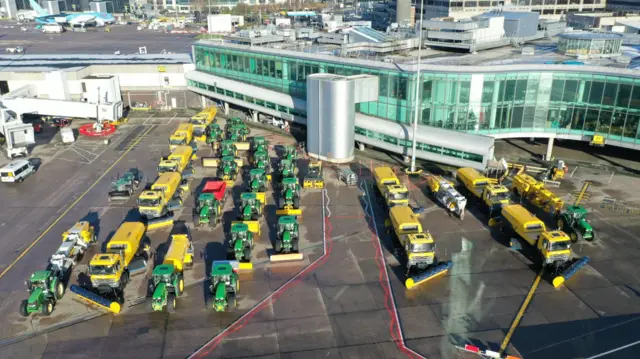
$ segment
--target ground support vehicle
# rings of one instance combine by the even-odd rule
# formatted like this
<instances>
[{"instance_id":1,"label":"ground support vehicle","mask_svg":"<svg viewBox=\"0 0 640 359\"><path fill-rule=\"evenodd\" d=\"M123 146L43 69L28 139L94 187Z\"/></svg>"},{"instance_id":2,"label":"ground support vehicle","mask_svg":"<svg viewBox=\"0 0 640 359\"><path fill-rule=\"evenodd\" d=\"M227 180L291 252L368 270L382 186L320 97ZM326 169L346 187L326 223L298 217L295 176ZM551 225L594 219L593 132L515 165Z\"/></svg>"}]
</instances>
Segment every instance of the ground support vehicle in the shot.
<instances>
[{"instance_id":1,"label":"ground support vehicle","mask_svg":"<svg viewBox=\"0 0 640 359\"><path fill-rule=\"evenodd\" d=\"M518 204L514 204L503 207L501 218L490 221L490 225L499 225L502 232L514 233L530 245L536 252L540 259L542 266L546 268L553 277L552 281L553 287L558 287L571 277L589 261L588 257L578 258L573 258L570 247L571 241L570 237L565 233L559 230L551 231L547 231L544 222L529 212L522 206Z\"/></svg>"},{"instance_id":2,"label":"ground support vehicle","mask_svg":"<svg viewBox=\"0 0 640 359\"><path fill-rule=\"evenodd\" d=\"M20 305L20 314L26 317L35 312L39 312L46 316L50 315L53 311L57 300L62 298L64 294L64 285L61 279L51 271L44 270L34 272L25 283L28 289L29 295L28 299L23 300Z\"/></svg>"},{"instance_id":3,"label":"ground support vehicle","mask_svg":"<svg viewBox=\"0 0 640 359\"><path fill-rule=\"evenodd\" d=\"M453 213L461 219L464 219L465 208L468 200L456 190L451 182L439 176L427 175L427 181L428 187L432 196L447 209L448 213Z\"/></svg>"},{"instance_id":4,"label":"ground support vehicle","mask_svg":"<svg viewBox=\"0 0 640 359\"><path fill-rule=\"evenodd\" d=\"M406 259L407 275L405 282L405 286L409 289L446 273L452 266L451 262L438 263L435 252L435 243L432 236L429 232L424 232L421 223L410 207L406 206L393 206L389 212L391 225L388 229L388 233L397 239L403 249L403 253Z\"/></svg>"},{"instance_id":5,"label":"ground support vehicle","mask_svg":"<svg viewBox=\"0 0 640 359\"><path fill-rule=\"evenodd\" d=\"M284 179L285 178L296 178L298 173L298 169L294 161L286 159L281 159L279 162L279 174L280 180Z\"/></svg>"},{"instance_id":6,"label":"ground support vehicle","mask_svg":"<svg viewBox=\"0 0 640 359\"><path fill-rule=\"evenodd\" d=\"M193 125L193 134L196 141L201 142L205 142L207 138L206 130L209 125L213 122L217 113L217 108L213 107L210 107L203 110L197 114L190 119L189 123Z\"/></svg>"},{"instance_id":7,"label":"ground support vehicle","mask_svg":"<svg viewBox=\"0 0 640 359\"><path fill-rule=\"evenodd\" d=\"M147 229L151 230L173 224L173 212L181 208L183 201L183 194L188 193L188 183L183 179L179 173L173 172L167 172L161 174L148 190L144 190L140 195L138 199L138 208L141 215L145 218L147 225Z\"/></svg>"},{"instance_id":8,"label":"ground support vehicle","mask_svg":"<svg viewBox=\"0 0 640 359\"><path fill-rule=\"evenodd\" d=\"M127 171L113 183L109 192L109 201L125 201L129 200L139 185L142 180L142 173L136 168L132 168Z\"/></svg>"},{"instance_id":9,"label":"ground support vehicle","mask_svg":"<svg viewBox=\"0 0 640 359\"><path fill-rule=\"evenodd\" d=\"M217 151L215 144L224 140L224 132L220 126L217 124L213 123L208 126L207 126L205 131L206 139L206 143L214 145L213 150Z\"/></svg>"},{"instance_id":10,"label":"ground support vehicle","mask_svg":"<svg viewBox=\"0 0 640 359\"><path fill-rule=\"evenodd\" d=\"M299 225L296 217L292 216L283 216L278 218L277 235L275 246L275 254L270 256L270 261L273 262L289 261L294 260L303 260L303 254L298 252L299 250Z\"/></svg>"},{"instance_id":11,"label":"ground support vehicle","mask_svg":"<svg viewBox=\"0 0 640 359\"><path fill-rule=\"evenodd\" d=\"M267 151L258 151L253 153L252 158L252 164L255 168L264 170L268 181L271 181L271 165L269 156Z\"/></svg>"},{"instance_id":12,"label":"ground support vehicle","mask_svg":"<svg viewBox=\"0 0 640 359\"><path fill-rule=\"evenodd\" d=\"M221 141L220 145L220 149L219 153L220 157L224 157L229 156L237 157L238 155L238 151L236 146L234 142L231 140L226 139L226 140Z\"/></svg>"},{"instance_id":13,"label":"ground support vehicle","mask_svg":"<svg viewBox=\"0 0 640 359\"><path fill-rule=\"evenodd\" d=\"M252 251L254 243L254 234L246 223L242 222L233 222L230 229L229 238L228 256L230 259L234 259L245 265L245 269L251 269L251 263Z\"/></svg>"},{"instance_id":14,"label":"ground support vehicle","mask_svg":"<svg viewBox=\"0 0 640 359\"><path fill-rule=\"evenodd\" d=\"M171 236L171 243L162 263L154 268L150 285L150 292L153 292L151 306L154 311L161 311L165 308L171 311L175 310L176 306L176 297L180 297L184 290L184 270L192 268L193 264L194 250L191 237L185 224L182 222L174 227L174 232Z\"/></svg>"},{"instance_id":15,"label":"ground support vehicle","mask_svg":"<svg viewBox=\"0 0 640 359\"><path fill-rule=\"evenodd\" d=\"M563 160L558 160L556 164L551 164L543 171L538 174L537 179L541 181L547 180L552 181L557 181L564 178L564 175L568 172L568 168Z\"/></svg>"},{"instance_id":16,"label":"ground support vehicle","mask_svg":"<svg viewBox=\"0 0 640 359\"><path fill-rule=\"evenodd\" d=\"M406 186L402 185L398 178L390 167L376 167L373 172L376 183L376 188L381 197L377 199L384 204L388 208L396 206L408 206L409 202L409 192Z\"/></svg>"},{"instance_id":17,"label":"ground support vehicle","mask_svg":"<svg viewBox=\"0 0 640 359\"><path fill-rule=\"evenodd\" d=\"M249 192L247 193L242 193L240 199L241 203L240 210L241 211L239 219L248 226L250 231L257 234L259 237L260 233L260 219L263 215L265 202L265 193L255 193Z\"/></svg>"},{"instance_id":18,"label":"ground support vehicle","mask_svg":"<svg viewBox=\"0 0 640 359\"><path fill-rule=\"evenodd\" d=\"M35 174L37 168L28 160L15 160L0 169L0 181L4 183L21 183L25 179L31 175Z\"/></svg>"},{"instance_id":19,"label":"ground support vehicle","mask_svg":"<svg viewBox=\"0 0 640 359\"><path fill-rule=\"evenodd\" d=\"M244 123L239 125L234 125L227 129L226 138L228 140L233 141L236 147L240 151L248 151L250 148L250 144L246 138L249 133L248 127Z\"/></svg>"},{"instance_id":20,"label":"ground support vehicle","mask_svg":"<svg viewBox=\"0 0 640 359\"><path fill-rule=\"evenodd\" d=\"M339 180L343 182L348 186L353 186L357 184L358 182L358 177L352 170L343 168L338 170L338 172L337 176Z\"/></svg>"},{"instance_id":21,"label":"ground support vehicle","mask_svg":"<svg viewBox=\"0 0 640 359\"><path fill-rule=\"evenodd\" d=\"M307 175L303 180L303 186L305 189L309 188L320 189L324 188L324 181L322 175L322 162L309 162Z\"/></svg>"},{"instance_id":22,"label":"ground support vehicle","mask_svg":"<svg viewBox=\"0 0 640 359\"><path fill-rule=\"evenodd\" d=\"M213 167L224 168L226 164L231 166L235 166L233 164L229 164L229 159L234 160L236 168L241 168L243 165L243 159L232 156L225 156L220 158L214 157L202 157L202 164L203 168L209 168Z\"/></svg>"},{"instance_id":23,"label":"ground support vehicle","mask_svg":"<svg viewBox=\"0 0 640 359\"><path fill-rule=\"evenodd\" d=\"M49 265L47 269L51 271L62 280L69 269L76 265L81 256L87 251L90 246L94 245L97 241L94 228L88 221L80 221L62 235L62 244L56 251L49 260Z\"/></svg>"},{"instance_id":24,"label":"ground support vehicle","mask_svg":"<svg viewBox=\"0 0 640 359\"><path fill-rule=\"evenodd\" d=\"M227 186L225 181L207 181L197 199L196 210L196 219L194 222L201 226L206 224L213 227L220 223L222 219L222 212L224 204L226 200L226 190Z\"/></svg>"},{"instance_id":25,"label":"ground support vehicle","mask_svg":"<svg viewBox=\"0 0 640 359\"><path fill-rule=\"evenodd\" d=\"M237 271L233 264L238 264L234 261L214 261L212 264L209 289L210 293L207 297L207 308L211 308L217 312L222 312L234 310L237 306L237 294L239 290L239 278Z\"/></svg>"},{"instance_id":26,"label":"ground support vehicle","mask_svg":"<svg viewBox=\"0 0 640 359\"><path fill-rule=\"evenodd\" d=\"M491 184L496 181L486 177L473 168L460 168L456 173L456 178L461 185L459 188L461 194L467 198L468 202L472 200L478 204L482 204L481 208L486 209L490 217L494 217L499 216L502 208L511 203L510 192L506 186L499 184Z\"/></svg>"},{"instance_id":27,"label":"ground support vehicle","mask_svg":"<svg viewBox=\"0 0 640 359\"><path fill-rule=\"evenodd\" d=\"M242 120L240 118L236 117L226 120L226 123L224 128L225 132L229 131L231 127L244 124Z\"/></svg>"},{"instance_id":28,"label":"ground support vehicle","mask_svg":"<svg viewBox=\"0 0 640 359\"><path fill-rule=\"evenodd\" d=\"M538 181L534 178L526 173L522 173L513 177L512 186L512 190L515 195L518 195L527 200L533 205L544 210L544 211L553 215L559 215L564 205L564 201L552 192L545 188L543 183Z\"/></svg>"},{"instance_id":29,"label":"ground support vehicle","mask_svg":"<svg viewBox=\"0 0 640 359\"><path fill-rule=\"evenodd\" d=\"M267 176L263 168L257 168L249 171L249 184L251 192L264 192L268 189L269 185L269 180L268 182Z\"/></svg>"},{"instance_id":30,"label":"ground support vehicle","mask_svg":"<svg viewBox=\"0 0 640 359\"><path fill-rule=\"evenodd\" d=\"M269 142L262 136L257 136L252 139L251 146L251 153L254 154L257 152L262 152L260 151L267 152L268 150Z\"/></svg>"},{"instance_id":31,"label":"ground support vehicle","mask_svg":"<svg viewBox=\"0 0 640 359\"><path fill-rule=\"evenodd\" d=\"M157 170L159 174L167 172L177 172L181 174L183 178L188 178L193 176L193 168L191 168L191 161L195 155L192 146L178 146L166 157L162 158L158 166Z\"/></svg>"},{"instance_id":32,"label":"ground support vehicle","mask_svg":"<svg viewBox=\"0 0 640 359\"><path fill-rule=\"evenodd\" d=\"M587 192L590 182L585 182L574 203L562 211L558 217L558 229L562 230L569 235L573 243L575 243L583 239L589 241L595 240L596 234L592 226L587 218L588 211L582 206L580 204Z\"/></svg>"},{"instance_id":33,"label":"ground support vehicle","mask_svg":"<svg viewBox=\"0 0 640 359\"><path fill-rule=\"evenodd\" d=\"M169 139L170 149L172 152L178 146L186 145L193 146L192 142L193 136L193 125L189 123L181 123L178 127L170 137Z\"/></svg>"},{"instance_id":34,"label":"ground support vehicle","mask_svg":"<svg viewBox=\"0 0 640 359\"><path fill-rule=\"evenodd\" d=\"M217 172L217 177L222 180L225 181L228 187L232 187L234 184L237 177L239 171L238 164L235 158L231 156L227 156L222 158L218 167Z\"/></svg>"},{"instance_id":35,"label":"ground support vehicle","mask_svg":"<svg viewBox=\"0 0 640 359\"><path fill-rule=\"evenodd\" d=\"M276 211L276 215L281 216L281 215L288 216L299 216L302 214L302 210L300 209L301 187L298 182L297 178L288 177L283 179L281 184L280 195L278 199L278 208Z\"/></svg>"},{"instance_id":36,"label":"ground support vehicle","mask_svg":"<svg viewBox=\"0 0 640 359\"><path fill-rule=\"evenodd\" d=\"M94 255L89 264L88 273L90 277L91 286L83 286L71 285L70 290L83 300L118 314L124 299L124 290L130 278L134 260L146 270L146 262L150 257L150 242L145 233L145 225L140 222L125 222L118 229L106 246L104 253Z\"/></svg>"},{"instance_id":37,"label":"ground support vehicle","mask_svg":"<svg viewBox=\"0 0 640 359\"><path fill-rule=\"evenodd\" d=\"M292 161L296 161L298 158L298 152L296 147L294 146L285 146L283 152L280 159Z\"/></svg>"}]
</instances>

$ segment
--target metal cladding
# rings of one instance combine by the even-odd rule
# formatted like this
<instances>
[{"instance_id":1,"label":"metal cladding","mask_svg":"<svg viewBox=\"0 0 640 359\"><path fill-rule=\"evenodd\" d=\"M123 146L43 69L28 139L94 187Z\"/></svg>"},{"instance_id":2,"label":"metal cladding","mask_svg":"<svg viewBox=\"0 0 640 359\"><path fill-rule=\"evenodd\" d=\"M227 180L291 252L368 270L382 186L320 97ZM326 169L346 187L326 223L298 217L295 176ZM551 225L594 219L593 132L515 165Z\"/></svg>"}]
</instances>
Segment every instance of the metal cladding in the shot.
<instances>
[{"instance_id":1,"label":"metal cladding","mask_svg":"<svg viewBox=\"0 0 640 359\"><path fill-rule=\"evenodd\" d=\"M411 23L411 0L396 0L396 21L398 24L405 23Z\"/></svg>"},{"instance_id":2,"label":"metal cladding","mask_svg":"<svg viewBox=\"0 0 640 359\"><path fill-rule=\"evenodd\" d=\"M354 155L355 131L355 103L378 100L378 78L374 76L361 75L348 77L330 74L312 74L307 77L307 139L306 148L310 156L331 162L342 163L351 161Z\"/></svg>"}]
</instances>

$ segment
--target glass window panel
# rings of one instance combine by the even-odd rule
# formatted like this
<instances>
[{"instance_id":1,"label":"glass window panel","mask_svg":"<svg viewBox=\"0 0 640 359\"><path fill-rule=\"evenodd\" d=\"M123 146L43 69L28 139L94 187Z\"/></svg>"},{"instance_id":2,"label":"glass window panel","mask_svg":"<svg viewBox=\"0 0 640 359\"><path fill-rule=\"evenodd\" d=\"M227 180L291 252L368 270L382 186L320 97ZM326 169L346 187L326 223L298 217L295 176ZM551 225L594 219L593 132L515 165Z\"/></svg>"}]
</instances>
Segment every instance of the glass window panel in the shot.
<instances>
[{"instance_id":1,"label":"glass window panel","mask_svg":"<svg viewBox=\"0 0 640 359\"><path fill-rule=\"evenodd\" d=\"M482 103L491 103L493 98L494 85L494 81L485 81L483 85L482 98Z\"/></svg>"},{"instance_id":2,"label":"glass window panel","mask_svg":"<svg viewBox=\"0 0 640 359\"><path fill-rule=\"evenodd\" d=\"M613 106L616 98L617 93L618 85L617 83L607 83L605 87L602 102L603 105Z\"/></svg>"},{"instance_id":3,"label":"glass window panel","mask_svg":"<svg viewBox=\"0 0 640 359\"><path fill-rule=\"evenodd\" d=\"M623 135L624 123L626 115L624 112L616 112L612 114L611 121L610 129L609 133L612 135L622 136Z\"/></svg>"},{"instance_id":4,"label":"glass window panel","mask_svg":"<svg viewBox=\"0 0 640 359\"><path fill-rule=\"evenodd\" d=\"M407 78L405 77L400 77L398 87L398 98L402 100L406 100L407 98ZM414 83L414 87L415 89L415 85Z\"/></svg>"},{"instance_id":5,"label":"glass window panel","mask_svg":"<svg viewBox=\"0 0 640 359\"><path fill-rule=\"evenodd\" d=\"M526 92L527 88L527 80L525 79L521 79L516 81L515 94L515 101L519 102L523 102L525 99Z\"/></svg>"},{"instance_id":6,"label":"glass window panel","mask_svg":"<svg viewBox=\"0 0 640 359\"><path fill-rule=\"evenodd\" d=\"M584 126L585 118L586 114L586 110L582 108L575 108L573 112L573 118L572 122L571 129L574 130L582 131Z\"/></svg>"},{"instance_id":7,"label":"glass window panel","mask_svg":"<svg viewBox=\"0 0 640 359\"><path fill-rule=\"evenodd\" d=\"M629 106L631 108L637 109L640 108L640 83L636 83L632 91L631 102Z\"/></svg>"},{"instance_id":8,"label":"glass window panel","mask_svg":"<svg viewBox=\"0 0 640 359\"><path fill-rule=\"evenodd\" d=\"M616 102L616 106L627 108L631 97L632 86L630 85L625 84L621 84L618 89L618 92Z\"/></svg>"},{"instance_id":9,"label":"glass window panel","mask_svg":"<svg viewBox=\"0 0 640 359\"><path fill-rule=\"evenodd\" d=\"M555 102L562 101L563 92L564 86L564 80L553 80L551 91L551 95L550 100Z\"/></svg>"},{"instance_id":10,"label":"glass window panel","mask_svg":"<svg viewBox=\"0 0 640 359\"><path fill-rule=\"evenodd\" d=\"M505 85L503 101L513 101L515 97L516 85L516 80L506 80Z\"/></svg>"},{"instance_id":11,"label":"glass window panel","mask_svg":"<svg viewBox=\"0 0 640 359\"><path fill-rule=\"evenodd\" d=\"M424 102L431 102L432 92L432 86L433 82L432 80L428 80L423 82L423 86L422 97Z\"/></svg>"},{"instance_id":12,"label":"glass window panel","mask_svg":"<svg viewBox=\"0 0 640 359\"><path fill-rule=\"evenodd\" d=\"M638 131L638 123L640 120L640 115L636 114L631 114L631 113L627 115L623 136L625 137L634 138L635 138Z\"/></svg>"},{"instance_id":13,"label":"glass window panel","mask_svg":"<svg viewBox=\"0 0 640 359\"><path fill-rule=\"evenodd\" d=\"M578 85L578 81L574 80L566 80L563 95L563 101L566 102L575 102L577 97Z\"/></svg>"},{"instance_id":14,"label":"glass window panel","mask_svg":"<svg viewBox=\"0 0 640 359\"><path fill-rule=\"evenodd\" d=\"M389 76L385 75L381 75L379 78L379 96L388 97L389 95Z\"/></svg>"},{"instance_id":15,"label":"glass window panel","mask_svg":"<svg viewBox=\"0 0 640 359\"><path fill-rule=\"evenodd\" d=\"M459 86L460 92L459 99L458 103L467 105L469 102L470 91L470 87L471 85L469 81L460 81Z\"/></svg>"},{"instance_id":16,"label":"glass window panel","mask_svg":"<svg viewBox=\"0 0 640 359\"><path fill-rule=\"evenodd\" d=\"M602 102L602 98L605 86L606 85L602 82L597 81L593 81L591 85L591 88L589 96L589 100L588 102L593 105L600 105Z\"/></svg>"}]
</instances>

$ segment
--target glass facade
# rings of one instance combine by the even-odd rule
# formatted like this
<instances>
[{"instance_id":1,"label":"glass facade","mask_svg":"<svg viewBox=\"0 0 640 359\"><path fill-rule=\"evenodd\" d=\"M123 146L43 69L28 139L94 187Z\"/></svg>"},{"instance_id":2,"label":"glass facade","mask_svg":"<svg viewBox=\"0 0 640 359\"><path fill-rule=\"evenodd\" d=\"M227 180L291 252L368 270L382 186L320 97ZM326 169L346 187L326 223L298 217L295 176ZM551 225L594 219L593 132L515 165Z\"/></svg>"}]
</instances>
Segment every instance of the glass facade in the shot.
<instances>
[{"instance_id":1,"label":"glass facade","mask_svg":"<svg viewBox=\"0 0 640 359\"><path fill-rule=\"evenodd\" d=\"M640 144L637 125L640 121L640 78L609 76L584 72L515 72L477 74L421 72L419 124L479 134L494 134L516 132L552 132L579 135L601 134L609 139ZM378 101L357 104L356 112L406 124L411 124L414 105L416 73L389 70L276 55L261 54L248 50L235 50L221 46L195 45L196 68L200 71L285 93L302 99L306 98L306 75L316 73L334 73L343 75L370 74L378 76L380 80Z\"/></svg>"},{"instance_id":2,"label":"glass facade","mask_svg":"<svg viewBox=\"0 0 640 359\"><path fill-rule=\"evenodd\" d=\"M577 38L560 36L558 43L558 51L569 56L591 56L595 57L602 56L616 56L621 55L622 36L611 39L607 39Z\"/></svg>"}]
</instances>

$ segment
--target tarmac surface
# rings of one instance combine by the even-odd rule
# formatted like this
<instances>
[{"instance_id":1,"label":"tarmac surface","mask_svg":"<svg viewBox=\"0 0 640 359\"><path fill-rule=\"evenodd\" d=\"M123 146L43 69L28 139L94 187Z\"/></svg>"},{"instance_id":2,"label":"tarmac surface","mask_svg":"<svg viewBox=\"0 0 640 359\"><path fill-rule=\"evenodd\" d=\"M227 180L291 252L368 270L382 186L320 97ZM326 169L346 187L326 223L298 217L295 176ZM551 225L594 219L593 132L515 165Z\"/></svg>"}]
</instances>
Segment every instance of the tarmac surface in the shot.
<instances>
[{"instance_id":1,"label":"tarmac surface","mask_svg":"<svg viewBox=\"0 0 640 359\"><path fill-rule=\"evenodd\" d=\"M5 48L21 46L25 49L25 54L114 54L117 50L122 54L133 54L138 53L140 47L146 47L149 54L165 51L175 53L190 53L192 44L195 40L196 34L167 34L163 32L146 30L137 32L136 25L111 25L111 32L104 32L104 27L97 27L94 31L84 32L65 32L61 34L46 34L35 29L35 23L30 23L26 25L17 25L13 22L0 22L0 49L3 53ZM21 26L25 26L30 30L26 32L21 31Z\"/></svg>"},{"instance_id":2,"label":"tarmac surface","mask_svg":"<svg viewBox=\"0 0 640 359\"><path fill-rule=\"evenodd\" d=\"M425 208L420 221L435 236L438 259L455 262L450 273L407 291L404 286L405 272L399 246L385 234L385 216L372 187L370 169L383 163L363 160L350 165L363 182L351 188L337 181L332 168L325 168L326 192L316 190L304 192L301 249L306 260L293 264L268 264L275 219L273 190L269 189L265 220L254 254L254 272L241 274L238 307L233 313L214 313L205 309L206 277L212 259L224 259L226 226L235 216L232 201L226 201L225 224L213 229L192 228L197 264L186 275L187 291L179 299L176 313L154 313L145 299L145 276L134 279L121 315L104 314L75 300L69 292L49 318L33 315L25 320L17 314L19 302L27 296L23 281L35 270L41 269L60 242L61 233L83 217L97 225L99 242L105 242L122 221L136 219L135 200L122 204L107 203L107 194L111 181L129 168L137 165L152 182L159 157L168 154L167 137L185 117L156 113L132 118L117 131L109 144L82 137L72 146L62 146L53 128L46 128L32 156L43 163L37 173L19 185L4 185L0 193L1 212L0 271L8 267L33 240L42 237L0 280L0 357L80 357L93 356L115 358L183 358L187 356L214 358L474 358L455 348L468 343L497 350L537 275L539 265L508 246L509 239L486 226L487 216L471 206L463 221L450 216L426 195L424 180L401 177L410 186L412 205ZM640 327L639 220L637 215L620 212L621 208L634 209L640 198L635 192L639 179L580 167L557 188L549 187L568 202L585 178L594 181L587 207L599 239L573 245L576 256L590 256L591 262L557 290L545 279L541 281L507 352L526 358L589 358L636 342ZM202 169L196 160L196 173L180 217L191 225L194 198L203 182L212 175L210 169ZM640 358L640 346L629 346L600 358ZM157 255L165 249L169 230L161 229L150 234ZM273 144L292 141L291 137L254 130L253 135L265 133ZM604 197L616 199L620 205L613 210L601 206ZM235 199L242 190L240 178L231 193ZM209 150L201 146L198 156L206 156ZM300 160L301 174L305 174L306 160ZM83 270L86 260L77 267L74 276ZM60 326L70 320L78 323Z\"/></svg>"}]
</instances>

